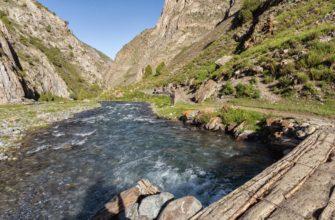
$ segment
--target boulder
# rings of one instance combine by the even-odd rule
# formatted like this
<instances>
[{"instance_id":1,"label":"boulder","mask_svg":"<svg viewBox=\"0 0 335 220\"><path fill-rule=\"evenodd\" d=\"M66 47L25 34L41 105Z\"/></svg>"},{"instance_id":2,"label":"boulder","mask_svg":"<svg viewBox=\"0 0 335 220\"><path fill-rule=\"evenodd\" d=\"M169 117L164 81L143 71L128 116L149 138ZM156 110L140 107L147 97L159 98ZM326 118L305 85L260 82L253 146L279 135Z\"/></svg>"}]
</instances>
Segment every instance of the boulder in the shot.
<instances>
[{"instance_id":1,"label":"boulder","mask_svg":"<svg viewBox=\"0 0 335 220\"><path fill-rule=\"evenodd\" d=\"M314 133L317 129L315 126L309 125L311 126L306 127L304 131L307 135L310 135Z\"/></svg>"},{"instance_id":2,"label":"boulder","mask_svg":"<svg viewBox=\"0 0 335 220\"><path fill-rule=\"evenodd\" d=\"M209 122L205 125L205 129L214 131L223 130L225 129L225 127L222 123L222 119L219 117L213 117L215 118L211 118Z\"/></svg>"},{"instance_id":3,"label":"boulder","mask_svg":"<svg viewBox=\"0 0 335 220\"><path fill-rule=\"evenodd\" d=\"M122 212L128 209L136 203L137 203L140 197L145 196L152 195L156 194L160 192L159 188L150 183L150 181L143 179L138 182L136 186L121 193L114 197L111 201L106 204L105 203L105 208L99 211L92 219L108 219L118 215Z\"/></svg>"},{"instance_id":4,"label":"boulder","mask_svg":"<svg viewBox=\"0 0 335 220\"><path fill-rule=\"evenodd\" d=\"M249 139L255 132L251 130L245 130L236 137L236 141L244 141Z\"/></svg>"},{"instance_id":5,"label":"boulder","mask_svg":"<svg viewBox=\"0 0 335 220\"><path fill-rule=\"evenodd\" d=\"M171 96L173 105L174 105L179 102L183 102L185 103L190 102L190 98L187 93L183 88L179 87L174 90L172 95Z\"/></svg>"},{"instance_id":6,"label":"boulder","mask_svg":"<svg viewBox=\"0 0 335 220\"><path fill-rule=\"evenodd\" d=\"M174 197L171 193L165 192L155 195L151 196L149 196L143 199L139 207L139 215L142 216L146 217L150 219L156 219L162 208L166 203L174 198Z\"/></svg>"},{"instance_id":7,"label":"boulder","mask_svg":"<svg viewBox=\"0 0 335 220\"><path fill-rule=\"evenodd\" d=\"M233 56L224 56L222 57L215 62L216 65L223 66L227 63L232 60Z\"/></svg>"},{"instance_id":8,"label":"boulder","mask_svg":"<svg viewBox=\"0 0 335 220\"><path fill-rule=\"evenodd\" d=\"M195 94L195 101L199 103L203 102L207 99L213 96L218 89L218 83L212 80L208 80L208 81L201 85L197 92Z\"/></svg>"},{"instance_id":9,"label":"boulder","mask_svg":"<svg viewBox=\"0 0 335 220\"><path fill-rule=\"evenodd\" d=\"M136 203L134 204L129 207L125 209L125 215L126 219L133 220L137 220L139 217L139 210L138 212L139 205L140 204Z\"/></svg>"},{"instance_id":10,"label":"boulder","mask_svg":"<svg viewBox=\"0 0 335 220\"><path fill-rule=\"evenodd\" d=\"M158 219L161 220L177 220L175 219L182 220L186 220L191 218L192 217L202 209L202 205L195 197L191 196L187 196L173 201L169 203L165 209L162 212Z\"/></svg>"},{"instance_id":11,"label":"boulder","mask_svg":"<svg viewBox=\"0 0 335 220\"><path fill-rule=\"evenodd\" d=\"M298 130L296 133L297 138L301 139L305 139L307 136L306 132L305 132L302 130Z\"/></svg>"},{"instance_id":12,"label":"boulder","mask_svg":"<svg viewBox=\"0 0 335 220\"><path fill-rule=\"evenodd\" d=\"M239 125L234 128L232 132L235 138L236 138L242 133L243 133L244 128L245 128L246 123L244 120L243 122L239 124Z\"/></svg>"},{"instance_id":13,"label":"boulder","mask_svg":"<svg viewBox=\"0 0 335 220\"><path fill-rule=\"evenodd\" d=\"M226 132L229 133L233 133L233 131L236 127L237 126L239 125L236 123L233 123L229 124L226 128Z\"/></svg>"}]
</instances>

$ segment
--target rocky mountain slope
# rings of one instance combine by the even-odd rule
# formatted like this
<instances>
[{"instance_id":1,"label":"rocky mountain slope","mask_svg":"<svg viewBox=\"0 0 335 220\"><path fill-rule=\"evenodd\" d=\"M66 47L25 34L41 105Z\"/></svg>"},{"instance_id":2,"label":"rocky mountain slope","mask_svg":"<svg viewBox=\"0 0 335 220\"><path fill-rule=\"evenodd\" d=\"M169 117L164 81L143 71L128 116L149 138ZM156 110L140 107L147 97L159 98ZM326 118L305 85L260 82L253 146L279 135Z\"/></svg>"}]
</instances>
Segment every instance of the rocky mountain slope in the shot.
<instances>
[{"instance_id":1,"label":"rocky mountain slope","mask_svg":"<svg viewBox=\"0 0 335 220\"><path fill-rule=\"evenodd\" d=\"M107 87L105 77L108 73L112 62L109 58L94 49L83 43L74 36L69 29L67 22L63 21L53 13L34 0L4 0L0 2L0 73L0 103L20 102L25 98L32 98L37 99L41 98L52 99L56 97L81 99L96 95L100 90Z\"/></svg>"},{"instance_id":2,"label":"rocky mountain slope","mask_svg":"<svg viewBox=\"0 0 335 220\"><path fill-rule=\"evenodd\" d=\"M161 65L156 72L147 67L141 82L135 85L136 90L148 91L148 89L156 88L156 93L175 93L174 98L178 101L188 102L189 101L202 102L209 98L219 101L237 98L263 99L272 102L276 102L286 98L304 98L322 101L335 98L335 25L335 0L237 0L225 5L226 13L221 13L221 20L203 32L192 43L169 56L165 56L165 60L156 53L149 50L138 52L143 55L140 60L133 60L143 68L148 64L154 67L157 63L140 63L152 54L154 58L147 59L158 62L164 60L166 64L161 72ZM198 8L206 8L204 2L197 1L188 1L189 6L196 2L200 4ZM142 44L147 37L136 38L137 44ZM215 7L211 7L211 13L222 11ZM207 19L203 14L198 20ZM182 39L179 35L171 34L178 39ZM135 51L140 51L135 47L130 47ZM172 48L179 48L174 43ZM185 16L183 12L178 16ZM214 2L217 6L220 3ZM127 67L126 63L123 67Z\"/></svg>"},{"instance_id":3,"label":"rocky mountain slope","mask_svg":"<svg viewBox=\"0 0 335 220\"><path fill-rule=\"evenodd\" d=\"M110 81L113 87L124 83L131 83L136 82L142 79L145 67L149 65L155 67L164 61L168 65L177 54L186 49L194 43L198 41L206 34L213 29L226 17L233 13L237 10L239 1L221 0L178 0L166 0L162 14L155 28L146 30L125 46L117 55L115 62L112 66L112 77Z\"/></svg>"}]
</instances>

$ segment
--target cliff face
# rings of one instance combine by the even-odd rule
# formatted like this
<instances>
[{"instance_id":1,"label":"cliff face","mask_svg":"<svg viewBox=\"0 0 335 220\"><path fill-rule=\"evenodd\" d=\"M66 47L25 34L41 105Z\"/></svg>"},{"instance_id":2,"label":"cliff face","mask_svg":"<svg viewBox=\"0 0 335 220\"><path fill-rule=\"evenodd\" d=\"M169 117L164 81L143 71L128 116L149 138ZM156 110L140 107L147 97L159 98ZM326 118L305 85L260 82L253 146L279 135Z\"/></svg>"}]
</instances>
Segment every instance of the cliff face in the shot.
<instances>
[{"instance_id":1,"label":"cliff face","mask_svg":"<svg viewBox=\"0 0 335 220\"><path fill-rule=\"evenodd\" d=\"M112 73L110 81L111 86L114 86L126 83L127 84L140 80L142 77L143 69L148 65L156 66L163 61L167 64L179 53L191 45L199 40L207 33L215 28L225 17L229 12L231 8L231 0L166 0L162 14L155 28L144 31L132 41L125 46L117 55L115 62L112 66Z\"/></svg>"},{"instance_id":2,"label":"cliff face","mask_svg":"<svg viewBox=\"0 0 335 220\"><path fill-rule=\"evenodd\" d=\"M22 0L18 1L10 0L0 2L0 39L1 43L0 72L0 103L4 103L20 101L24 98L37 98L45 94L66 98L83 98L87 95L107 86L104 80L109 71L112 61L107 57L77 39L68 28L67 22L63 21L40 4L34 0Z\"/></svg>"}]
</instances>

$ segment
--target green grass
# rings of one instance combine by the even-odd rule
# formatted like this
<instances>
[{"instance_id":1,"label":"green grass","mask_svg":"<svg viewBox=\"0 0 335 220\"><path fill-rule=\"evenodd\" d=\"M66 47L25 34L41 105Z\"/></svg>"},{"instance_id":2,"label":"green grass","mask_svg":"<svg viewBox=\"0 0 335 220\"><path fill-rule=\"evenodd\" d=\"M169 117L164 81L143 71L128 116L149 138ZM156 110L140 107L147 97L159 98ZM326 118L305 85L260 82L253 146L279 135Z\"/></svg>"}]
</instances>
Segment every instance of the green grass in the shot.
<instances>
[{"instance_id":1,"label":"green grass","mask_svg":"<svg viewBox=\"0 0 335 220\"><path fill-rule=\"evenodd\" d=\"M299 113L306 113L318 115L320 116L335 117L335 100L330 99L322 103L317 101L311 100L301 100L289 99L274 103L270 103L269 101L262 100L240 99L233 99L229 103L242 106L258 108L275 110L292 112Z\"/></svg>"}]
</instances>

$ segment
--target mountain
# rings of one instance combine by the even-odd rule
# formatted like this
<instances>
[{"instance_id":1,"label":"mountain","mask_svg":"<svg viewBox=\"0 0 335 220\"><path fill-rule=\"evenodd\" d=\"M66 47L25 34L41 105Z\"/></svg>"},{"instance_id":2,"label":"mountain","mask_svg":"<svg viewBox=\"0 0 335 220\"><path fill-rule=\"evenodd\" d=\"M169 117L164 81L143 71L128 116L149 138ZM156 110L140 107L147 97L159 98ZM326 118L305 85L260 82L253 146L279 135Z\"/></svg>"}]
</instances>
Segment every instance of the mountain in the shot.
<instances>
[{"instance_id":1,"label":"mountain","mask_svg":"<svg viewBox=\"0 0 335 220\"><path fill-rule=\"evenodd\" d=\"M80 99L92 97L108 86L105 79L113 61L100 52L78 40L71 32L68 27L68 23L62 20L38 2L34 0L22 0L18 1L10 0L2 0L0 6L0 103L20 102L25 98L41 99L68 98Z\"/></svg>"},{"instance_id":2,"label":"mountain","mask_svg":"<svg viewBox=\"0 0 335 220\"><path fill-rule=\"evenodd\" d=\"M173 58L182 51L186 49L194 43L198 41L206 34L213 29L226 17L235 12L238 7L233 2L235 1L225 0L166 0L162 14L157 24L154 28L150 29L144 31L134 39L122 48L122 49L117 55L115 61L112 66L111 82L113 86L128 84L142 80L144 70L146 66L150 65L154 67L163 62L168 65Z\"/></svg>"},{"instance_id":3,"label":"mountain","mask_svg":"<svg viewBox=\"0 0 335 220\"><path fill-rule=\"evenodd\" d=\"M155 28L144 32L127 45L121 50L113 67L118 66L118 74L112 75L125 82L138 82L135 87L142 91L155 88L158 92L163 86L163 91L169 90L172 84L176 87L181 87L179 97L184 97L184 101L202 102L209 98L223 101L232 98L247 98L256 99L261 98L272 102L276 102L286 98L306 98L321 101L335 98L335 0L247 0L223 1L172 1L166 0L164 11L160 20Z\"/></svg>"}]
</instances>

